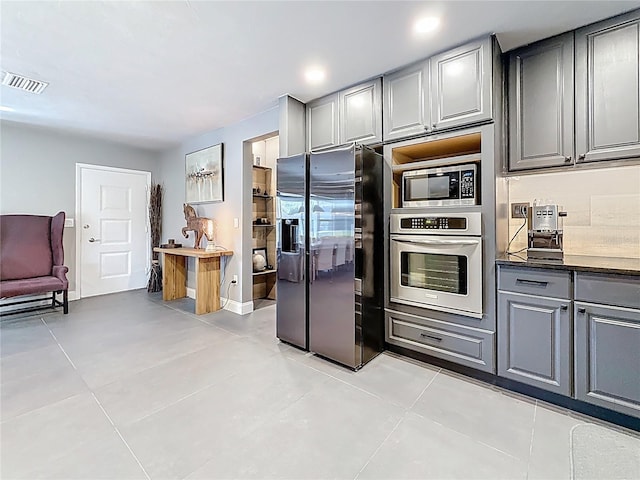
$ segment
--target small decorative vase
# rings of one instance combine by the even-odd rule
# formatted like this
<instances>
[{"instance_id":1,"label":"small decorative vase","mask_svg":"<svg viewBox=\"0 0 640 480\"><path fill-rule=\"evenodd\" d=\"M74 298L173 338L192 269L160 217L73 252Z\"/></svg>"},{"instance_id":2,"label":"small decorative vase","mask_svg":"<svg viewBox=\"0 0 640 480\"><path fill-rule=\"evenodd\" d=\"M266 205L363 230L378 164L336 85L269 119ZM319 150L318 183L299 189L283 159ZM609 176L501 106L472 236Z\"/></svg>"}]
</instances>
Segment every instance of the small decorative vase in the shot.
<instances>
[{"instance_id":1,"label":"small decorative vase","mask_svg":"<svg viewBox=\"0 0 640 480\"><path fill-rule=\"evenodd\" d=\"M252 258L253 262L253 268L254 272L259 272L264 270L266 266L266 260L263 255L262 255L255 253Z\"/></svg>"}]
</instances>

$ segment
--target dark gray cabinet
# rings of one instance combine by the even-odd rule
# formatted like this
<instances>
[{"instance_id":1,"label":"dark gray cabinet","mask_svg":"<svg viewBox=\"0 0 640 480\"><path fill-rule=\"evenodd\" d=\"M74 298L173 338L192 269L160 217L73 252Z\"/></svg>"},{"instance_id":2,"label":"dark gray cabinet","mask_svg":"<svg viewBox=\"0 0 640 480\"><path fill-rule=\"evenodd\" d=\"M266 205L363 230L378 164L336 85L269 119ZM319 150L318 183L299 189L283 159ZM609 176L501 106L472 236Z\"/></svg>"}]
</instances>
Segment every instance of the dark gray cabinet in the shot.
<instances>
[{"instance_id":1,"label":"dark gray cabinet","mask_svg":"<svg viewBox=\"0 0 640 480\"><path fill-rule=\"evenodd\" d=\"M383 77L384 102L383 106L384 120L384 139L389 140L402 138L413 135L418 135L430 130L430 64L428 60Z\"/></svg>"},{"instance_id":2,"label":"dark gray cabinet","mask_svg":"<svg viewBox=\"0 0 640 480\"><path fill-rule=\"evenodd\" d=\"M364 144L378 143L382 141L381 79L373 80L307 103L307 137L309 150L316 150L353 142Z\"/></svg>"},{"instance_id":3,"label":"dark gray cabinet","mask_svg":"<svg viewBox=\"0 0 640 480\"><path fill-rule=\"evenodd\" d=\"M585 162L640 157L640 9L628 14L617 17L577 30L575 38L576 60L576 152L578 156L578 162Z\"/></svg>"},{"instance_id":4,"label":"dark gray cabinet","mask_svg":"<svg viewBox=\"0 0 640 480\"><path fill-rule=\"evenodd\" d=\"M575 353L576 357L575 384L575 394L577 399L635 416L640 416L640 310L575 302Z\"/></svg>"},{"instance_id":5,"label":"dark gray cabinet","mask_svg":"<svg viewBox=\"0 0 640 480\"><path fill-rule=\"evenodd\" d=\"M574 157L574 103L573 99L574 85L574 38L571 32L513 52L509 56L509 166L510 170L519 170L572 164Z\"/></svg>"},{"instance_id":6,"label":"dark gray cabinet","mask_svg":"<svg viewBox=\"0 0 640 480\"><path fill-rule=\"evenodd\" d=\"M438 55L431 58L431 127L438 130L486 121L492 119L492 37L486 37Z\"/></svg>"},{"instance_id":7,"label":"dark gray cabinet","mask_svg":"<svg viewBox=\"0 0 640 480\"><path fill-rule=\"evenodd\" d=\"M542 295L550 293L569 293L570 285L570 274L566 272L501 267L499 271L498 316L498 375L564 395L571 395L571 376L572 372L571 300L567 298L554 299Z\"/></svg>"},{"instance_id":8,"label":"dark gray cabinet","mask_svg":"<svg viewBox=\"0 0 640 480\"><path fill-rule=\"evenodd\" d=\"M384 100L384 141L488 121L493 117L492 103L493 63L493 41L491 37L486 37L432 57L432 58L384 76L383 80Z\"/></svg>"},{"instance_id":9,"label":"dark gray cabinet","mask_svg":"<svg viewBox=\"0 0 640 480\"><path fill-rule=\"evenodd\" d=\"M599 161L640 157L640 9L514 51L509 57L508 97L509 129L509 170L513 171Z\"/></svg>"},{"instance_id":10,"label":"dark gray cabinet","mask_svg":"<svg viewBox=\"0 0 640 480\"><path fill-rule=\"evenodd\" d=\"M640 417L640 276L602 275L577 272L575 284L575 340L575 395L577 399L631 415Z\"/></svg>"}]
</instances>

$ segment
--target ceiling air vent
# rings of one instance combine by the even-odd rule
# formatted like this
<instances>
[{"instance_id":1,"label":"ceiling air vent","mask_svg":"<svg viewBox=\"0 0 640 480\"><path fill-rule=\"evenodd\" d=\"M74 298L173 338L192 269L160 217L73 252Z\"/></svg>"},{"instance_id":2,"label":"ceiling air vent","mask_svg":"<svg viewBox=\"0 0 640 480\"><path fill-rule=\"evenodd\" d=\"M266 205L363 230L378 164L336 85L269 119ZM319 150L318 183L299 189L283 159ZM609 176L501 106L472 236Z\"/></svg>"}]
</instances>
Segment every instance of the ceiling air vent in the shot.
<instances>
[{"instance_id":1,"label":"ceiling air vent","mask_svg":"<svg viewBox=\"0 0 640 480\"><path fill-rule=\"evenodd\" d=\"M2 81L2 85L4 85L24 91L36 94L41 94L48 85L48 83L28 78L14 73L6 72Z\"/></svg>"}]
</instances>

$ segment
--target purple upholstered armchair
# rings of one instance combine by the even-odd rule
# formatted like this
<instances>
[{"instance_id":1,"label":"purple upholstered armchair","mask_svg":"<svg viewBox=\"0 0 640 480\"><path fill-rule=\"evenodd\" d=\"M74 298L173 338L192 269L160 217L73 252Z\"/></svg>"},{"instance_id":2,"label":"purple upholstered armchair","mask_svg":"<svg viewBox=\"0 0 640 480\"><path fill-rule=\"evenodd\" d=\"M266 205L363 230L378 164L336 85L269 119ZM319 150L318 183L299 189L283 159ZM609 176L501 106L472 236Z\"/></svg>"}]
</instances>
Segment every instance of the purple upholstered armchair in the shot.
<instances>
[{"instance_id":1,"label":"purple upholstered armchair","mask_svg":"<svg viewBox=\"0 0 640 480\"><path fill-rule=\"evenodd\" d=\"M68 282L66 275L68 269L64 264L64 254L62 241L65 216L63 211L52 217L31 215L0 215L0 298L7 298L25 295L34 295L52 293L51 306L62 306L64 314L68 314ZM3 304L3 306L39 301L43 299L32 299ZM58 293L63 293L63 302L58 301L56 297Z\"/></svg>"}]
</instances>

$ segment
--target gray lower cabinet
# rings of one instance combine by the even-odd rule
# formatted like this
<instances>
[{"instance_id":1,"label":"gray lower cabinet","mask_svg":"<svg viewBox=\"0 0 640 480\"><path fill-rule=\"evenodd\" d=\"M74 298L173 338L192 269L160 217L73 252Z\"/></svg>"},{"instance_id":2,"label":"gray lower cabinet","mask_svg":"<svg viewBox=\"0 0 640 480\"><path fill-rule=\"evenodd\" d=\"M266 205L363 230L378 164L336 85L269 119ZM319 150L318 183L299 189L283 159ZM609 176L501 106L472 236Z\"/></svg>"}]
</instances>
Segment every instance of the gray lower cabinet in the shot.
<instances>
[{"instance_id":1,"label":"gray lower cabinet","mask_svg":"<svg viewBox=\"0 0 640 480\"><path fill-rule=\"evenodd\" d=\"M640 310L621 307L607 306L575 301L575 395L577 399L640 418Z\"/></svg>"},{"instance_id":2,"label":"gray lower cabinet","mask_svg":"<svg viewBox=\"0 0 640 480\"><path fill-rule=\"evenodd\" d=\"M571 395L571 300L555 299L524 294L501 292L498 295L498 375L567 396Z\"/></svg>"},{"instance_id":3,"label":"gray lower cabinet","mask_svg":"<svg viewBox=\"0 0 640 480\"><path fill-rule=\"evenodd\" d=\"M495 372L494 341L494 333L489 331L460 325L424 316L419 316L403 312L386 310L385 316L386 320L386 342L392 344L406 348L476 369L491 373Z\"/></svg>"},{"instance_id":4,"label":"gray lower cabinet","mask_svg":"<svg viewBox=\"0 0 640 480\"><path fill-rule=\"evenodd\" d=\"M569 396L572 392L572 343L571 272L537 268L514 267L501 265L498 269L498 313L497 317L498 375L557 393Z\"/></svg>"},{"instance_id":5,"label":"gray lower cabinet","mask_svg":"<svg viewBox=\"0 0 640 480\"><path fill-rule=\"evenodd\" d=\"M576 63L576 152L578 156L578 162L585 162L640 157L640 10L636 10L628 14L617 17L577 30L575 35Z\"/></svg>"},{"instance_id":6,"label":"gray lower cabinet","mask_svg":"<svg viewBox=\"0 0 640 480\"><path fill-rule=\"evenodd\" d=\"M383 77L383 90L384 140L391 140L424 133L430 129L430 62L427 60Z\"/></svg>"},{"instance_id":7,"label":"gray lower cabinet","mask_svg":"<svg viewBox=\"0 0 640 480\"><path fill-rule=\"evenodd\" d=\"M582 272L576 272L575 279L574 345L575 351L575 395L577 399L634 416L640 417L640 276L610 275Z\"/></svg>"},{"instance_id":8,"label":"gray lower cabinet","mask_svg":"<svg viewBox=\"0 0 640 480\"><path fill-rule=\"evenodd\" d=\"M435 56L431 58L431 129L443 129L481 122L492 119L492 64L493 60L492 49L492 37L487 37Z\"/></svg>"},{"instance_id":9,"label":"gray lower cabinet","mask_svg":"<svg viewBox=\"0 0 640 480\"><path fill-rule=\"evenodd\" d=\"M382 94L381 79L377 78L334 94L307 103L307 128L308 150L316 150L336 146L347 143L356 142L362 144L382 143L382 111L381 100Z\"/></svg>"},{"instance_id":10,"label":"gray lower cabinet","mask_svg":"<svg viewBox=\"0 0 640 480\"><path fill-rule=\"evenodd\" d=\"M574 102L573 98L574 40L573 31L512 52L509 56L508 108L509 114L509 170L517 170L565 165L573 163L574 133Z\"/></svg>"}]
</instances>

